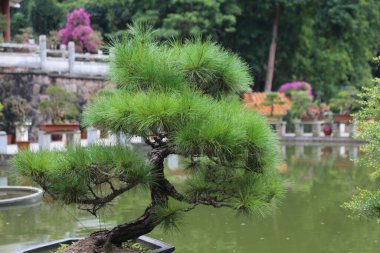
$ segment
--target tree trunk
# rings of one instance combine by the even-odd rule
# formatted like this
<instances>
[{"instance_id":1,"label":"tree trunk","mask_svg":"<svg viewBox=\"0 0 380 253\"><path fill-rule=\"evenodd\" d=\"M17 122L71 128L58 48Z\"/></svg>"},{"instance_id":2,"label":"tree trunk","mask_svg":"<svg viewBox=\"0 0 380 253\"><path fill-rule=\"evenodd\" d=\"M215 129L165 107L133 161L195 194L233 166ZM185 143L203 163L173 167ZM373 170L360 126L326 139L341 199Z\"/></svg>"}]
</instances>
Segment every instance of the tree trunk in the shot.
<instances>
[{"instance_id":1,"label":"tree trunk","mask_svg":"<svg viewBox=\"0 0 380 253\"><path fill-rule=\"evenodd\" d=\"M275 58L276 53L278 29L279 23L280 9L279 5L276 5L275 14L273 22L272 31L272 40L271 42L269 51L267 68L265 86L265 92L270 92L272 88L272 84L274 72Z\"/></svg>"},{"instance_id":2,"label":"tree trunk","mask_svg":"<svg viewBox=\"0 0 380 253\"><path fill-rule=\"evenodd\" d=\"M104 252L101 250L112 245L120 246L122 243L131 239L135 239L142 235L146 234L152 231L162 221L155 216L155 211L157 207L168 206L168 196L172 193L167 181L164 176L164 160L170 153L170 149L166 147L160 147L158 148L154 148L150 153L150 163L152 166L152 172L155 178L154 182L150 185L151 199L151 203L149 207L147 207L143 215L132 221L116 226L112 230L100 231L93 233L90 237L78 242L73 251L66 251L69 252L77 252L76 249L81 248L81 243L85 248L88 243L88 241L93 242L93 247L91 252ZM72 250L72 246L67 249Z\"/></svg>"}]
</instances>

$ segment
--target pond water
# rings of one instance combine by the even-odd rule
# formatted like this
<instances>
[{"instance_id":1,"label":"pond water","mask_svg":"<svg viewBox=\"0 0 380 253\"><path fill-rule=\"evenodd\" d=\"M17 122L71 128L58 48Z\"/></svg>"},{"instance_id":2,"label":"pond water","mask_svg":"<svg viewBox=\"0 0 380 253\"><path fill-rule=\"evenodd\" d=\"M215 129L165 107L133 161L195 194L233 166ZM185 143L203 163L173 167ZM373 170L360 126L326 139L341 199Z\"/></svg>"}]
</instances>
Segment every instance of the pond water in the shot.
<instances>
[{"instance_id":1,"label":"pond water","mask_svg":"<svg viewBox=\"0 0 380 253\"><path fill-rule=\"evenodd\" d=\"M176 252L185 253L202 252L206 253L215 252L219 253L236 252L242 253L263 252L278 252L287 253L306 252L310 253L331 252L379 252L380 226L374 221L359 221L348 218L348 213L339 206L351 197L357 186L366 186L370 183L368 177L369 171L359 167L350 159L358 155L358 146L309 146L288 144L281 147L287 164L281 168L284 178L289 181L288 192L279 209L266 218L250 218L239 216L229 209L215 209L207 207L200 207L189 213L185 218L179 232L166 234L159 228L148 235L176 246ZM120 198L110 207L102 212L99 220L88 214L73 207L66 207L55 203L45 202L32 206L0 209L0 253L7 253L31 245L72 236L84 236L93 231L110 227L139 215L148 202L148 194L137 191ZM13 185L26 185L31 183L20 178L8 167L0 167L0 181ZM179 169L168 172L174 180L180 181L182 177Z\"/></svg>"}]
</instances>

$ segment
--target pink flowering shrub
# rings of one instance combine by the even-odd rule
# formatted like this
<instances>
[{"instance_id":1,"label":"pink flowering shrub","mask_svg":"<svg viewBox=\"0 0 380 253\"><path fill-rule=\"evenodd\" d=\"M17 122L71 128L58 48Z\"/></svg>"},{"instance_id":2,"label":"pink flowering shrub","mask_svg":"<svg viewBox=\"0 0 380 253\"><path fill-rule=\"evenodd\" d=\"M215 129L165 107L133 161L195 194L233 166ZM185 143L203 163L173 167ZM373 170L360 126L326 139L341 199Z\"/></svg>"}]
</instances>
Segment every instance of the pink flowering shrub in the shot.
<instances>
[{"instance_id":1,"label":"pink flowering shrub","mask_svg":"<svg viewBox=\"0 0 380 253\"><path fill-rule=\"evenodd\" d=\"M71 12L67 14L67 19L66 26L59 31L59 34L61 43L67 45L69 41L74 41L76 46L76 52L96 52L100 46L101 41L93 39L94 30L91 28L90 14L86 12L83 8L79 8L81 9L76 9Z\"/></svg>"},{"instance_id":2,"label":"pink flowering shrub","mask_svg":"<svg viewBox=\"0 0 380 253\"><path fill-rule=\"evenodd\" d=\"M286 94L286 95L290 95L291 91L295 90L300 91L307 91L307 95L312 98L313 98L312 89L311 85L305 82L301 81L295 81L287 83L281 85L278 91L278 92L282 92Z\"/></svg>"}]
</instances>

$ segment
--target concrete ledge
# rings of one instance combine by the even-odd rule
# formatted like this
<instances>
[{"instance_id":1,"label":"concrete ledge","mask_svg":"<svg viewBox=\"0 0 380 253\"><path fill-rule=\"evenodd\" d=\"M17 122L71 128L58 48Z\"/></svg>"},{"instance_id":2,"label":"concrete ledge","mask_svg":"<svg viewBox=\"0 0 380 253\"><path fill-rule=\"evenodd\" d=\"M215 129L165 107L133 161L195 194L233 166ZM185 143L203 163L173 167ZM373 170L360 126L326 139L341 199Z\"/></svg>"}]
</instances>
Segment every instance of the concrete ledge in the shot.
<instances>
[{"instance_id":1,"label":"concrete ledge","mask_svg":"<svg viewBox=\"0 0 380 253\"><path fill-rule=\"evenodd\" d=\"M0 187L0 194L8 192L23 192L27 195L24 196L5 199L0 199L0 207L5 206L13 205L28 204L40 201L42 197L43 192L41 189L33 187L13 186L7 186L5 187Z\"/></svg>"},{"instance_id":2,"label":"concrete ledge","mask_svg":"<svg viewBox=\"0 0 380 253\"><path fill-rule=\"evenodd\" d=\"M85 238L76 237L72 237L46 243L44 243L21 250L14 252L15 253L32 253L49 252L53 252L62 244L70 244ZM140 243L147 246L152 248L152 250L148 252L153 253L169 253L174 252L175 248L175 247L172 246L155 239L145 236L141 236L136 240Z\"/></svg>"},{"instance_id":3,"label":"concrete ledge","mask_svg":"<svg viewBox=\"0 0 380 253\"><path fill-rule=\"evenodd\" d=\"M353 139L354 138L344 137L334 137L330 136L326 137L322 137L304 136L284 136L278 139L282 142L301 142L305 143L309 142L326 143L332 143L330 142L337 143L356 143L360 144L361 143L365 143L365 141Z\"/></svg>"}]
</instances>

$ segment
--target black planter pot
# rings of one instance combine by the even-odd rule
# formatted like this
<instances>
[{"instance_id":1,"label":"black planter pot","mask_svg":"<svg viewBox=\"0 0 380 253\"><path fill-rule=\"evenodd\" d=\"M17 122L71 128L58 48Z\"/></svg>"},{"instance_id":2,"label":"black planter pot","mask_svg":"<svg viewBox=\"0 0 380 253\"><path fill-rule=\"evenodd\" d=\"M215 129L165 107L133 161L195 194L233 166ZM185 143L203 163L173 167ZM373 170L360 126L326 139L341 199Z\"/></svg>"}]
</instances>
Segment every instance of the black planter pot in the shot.
<instances>
[{"instance_id":1,"label":"black planter pot","mask_svg":"<svg viewBox=\"0 0 380 253\"><path fill-rule=\"evenodd\" d=\"M22 250L14 252L15 253L48 253L53 252L58 248L59 248L61 244L71 244L79 240L84 239L82 238L66 238L64 239L50 242L32 246ZM169 253L174 252L175 248L172 246L155 239L145 236L140 236L136 241L152 249L151 253Z\"/></svg>"}]
</instances>

